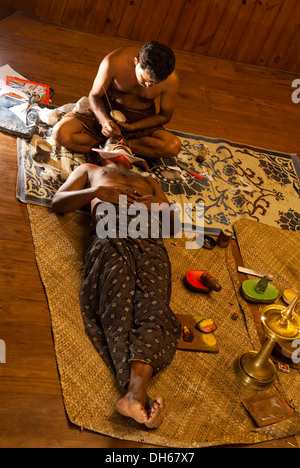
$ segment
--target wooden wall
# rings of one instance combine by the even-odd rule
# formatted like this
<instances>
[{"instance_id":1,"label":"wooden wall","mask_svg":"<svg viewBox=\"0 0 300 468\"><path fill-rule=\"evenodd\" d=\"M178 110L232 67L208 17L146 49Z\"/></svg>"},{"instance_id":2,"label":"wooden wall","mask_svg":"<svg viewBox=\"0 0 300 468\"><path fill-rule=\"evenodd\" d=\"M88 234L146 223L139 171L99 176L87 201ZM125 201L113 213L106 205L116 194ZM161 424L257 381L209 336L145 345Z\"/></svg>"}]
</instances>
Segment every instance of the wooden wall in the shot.
<instances>
[{"instance_id":1,"label":"wooden wall","mask_svg":"<svg viewBox=\"0 0 300 468\"><path fill-rule=\"evenodd\" d=\"M295 0L0 0L0 19L18 10L57 24L86 31L143 42L150 40L158 40L174 49L246 63L300 73L300 0Z\"/></svg>"}]
</instances>

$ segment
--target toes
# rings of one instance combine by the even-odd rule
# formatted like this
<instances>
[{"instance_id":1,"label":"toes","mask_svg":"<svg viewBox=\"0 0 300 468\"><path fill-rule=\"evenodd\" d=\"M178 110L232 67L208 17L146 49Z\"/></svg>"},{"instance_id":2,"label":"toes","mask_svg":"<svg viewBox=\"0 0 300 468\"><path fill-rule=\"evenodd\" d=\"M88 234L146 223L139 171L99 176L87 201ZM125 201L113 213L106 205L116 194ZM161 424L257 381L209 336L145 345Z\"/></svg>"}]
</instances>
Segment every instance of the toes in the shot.
<instances>
[{"instance_id":1,"label":"toes","mask_svg":"<svg viewBox=\"0 0 300 468\"><path fill-rule=\"evenodd\" d=\"M150 408L149 415L150 417L155 414L156 411L160 409L160 406L158 402L156 401L158 400L154 400Z\"/></svg>"},{"instance_id":2,"label":"toes","mask_svg":"<svg viewBox=\"0 0 300 468\"><path fill-rule=\"evenodd\" d=\"M164 399L161 397L157 397L156 399L152 401L151 408L150 412L156 412L156 410L160 410L161 413L163 411L165 406L164 403Z\"/></svg>"},{"instance_id":3,"label":"toes","mask_svg":"<svg viewBox=\"0 0 300 468\"><path fill-rule=\"evenodd\" d=\"M152 428L156 428L160 426L163 420L163 416L162 414L165 407L164 403L164 399L161 397L157 397L156 399L151 401L150 405L149 418L146 424L147 427Z\"/></svg>"},{"instance_id":4,"label":"toes","mask_svg":"<svg viewBox=\"0 0 300 468\"><path fill-rule=\"evenodd\" d=\"M145 423L148 419L148 415L147 411L143 409L142 411L141 409L141 418L144 420L141 422Z\"/></svg>"},{"instance_id":5,"label":"toes","mask_svg":"<svg viewBox=\"0 0 300 468\"><path fill-rule=\"evenodd\" d=\"M148 419L148 415L147 412L143 406L141 402L135 401L133 401L127 397L125 397L119 401L116 405L116 409L119 413L123 415L131 418L140 423L146 423Z\"/></svg>"}]
</instances>

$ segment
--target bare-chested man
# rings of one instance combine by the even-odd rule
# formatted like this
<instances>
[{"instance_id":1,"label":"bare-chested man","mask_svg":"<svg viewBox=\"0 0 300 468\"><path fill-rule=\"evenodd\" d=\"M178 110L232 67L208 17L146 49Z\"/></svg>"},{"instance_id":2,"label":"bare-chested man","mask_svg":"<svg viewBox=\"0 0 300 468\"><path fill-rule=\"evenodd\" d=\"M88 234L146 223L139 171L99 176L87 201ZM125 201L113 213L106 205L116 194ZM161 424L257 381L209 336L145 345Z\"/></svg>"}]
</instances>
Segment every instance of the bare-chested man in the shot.
<instances>
[{"instance_id":1,"label":"bare-chested man","mask_svg":"<svg viewBox=\"0 0 300 468\"><path fill-rule=\"evenodd\" d=\"M95 235L87 252L83 282L80 300L83 318L88 336L106 364L112 371L119 385L126 390L126 394L116 403L116 408L119 413L145 425L149 428L157 428L162 423L165 404L163 396L150 397L146 391L152 375L158 372L171 362L176 352L176 347L181 331L181 326L169 306L171 293L170 266L168 255L161 238L119 238L100 238ZM55 212L66 213L89 205L95 224L103 219L103 202L108 202L118 208L120 195L127 195L128 206L138 201L150 208L152 203L170 205L159 184L151 177L143 177L130 171L130 164L125 153L123 155L103 161L103 167L91 164L83 164L74 171L53 198L52 208Z\"/></svg>"},{"instance_id":2,"label":"bare-chested man","mask_svg":"<svg viewBox=\"0 0 300 468\"><path fill-rule=\"evenodd\" d=\"M68 113L53 129L53 135L58 143L73 151L83 153L89 153L92 148L102 143L105 137L123 136L135 154L145 158L176 157L180 151L182 142L174 135L163 127L172 119L179 83L177 74L175 70L175 57L173 51L164 45L154 41L146 44L140 49L136 47L130 47L116 50L107 55L101 63L91 91L89 95L90 107L81 111ZM126 123L114 121L110 114L110 107L105 92L107 93L112 109L121 111L126 117ZM160 108L156 113L156 100Z\"/></svg>"}]
</instances>

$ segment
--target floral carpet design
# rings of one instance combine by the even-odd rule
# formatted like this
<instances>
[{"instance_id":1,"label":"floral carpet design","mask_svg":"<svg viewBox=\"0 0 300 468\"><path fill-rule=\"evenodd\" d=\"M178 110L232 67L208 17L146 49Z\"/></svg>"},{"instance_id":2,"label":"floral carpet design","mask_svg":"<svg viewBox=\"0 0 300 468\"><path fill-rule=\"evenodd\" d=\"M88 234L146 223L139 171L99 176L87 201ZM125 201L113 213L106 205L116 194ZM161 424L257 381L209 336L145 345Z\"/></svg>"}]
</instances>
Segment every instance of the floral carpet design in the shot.
<instances>
[{"instance_id":1,"label":"floral carpet design","mask_svg":"<svg viewBox=\"0 0 300 468\"><path fill-rule=\"evenodd\" d=\"M224 227L231 225L240 218L245 218L272 226L300 232L300 167L296 155L275 152L219 139L198 136L173 131L181 139L182 149L177 158L171 159L163 158L149 161L151 173L161 185L168 197L169 201L181 207L192 228L201 224L196 218L201 218L205 233L215 235ZM49 207L54 194L75 167L85 162L93 162L93 156L72 153L63 148L56 147L52 137L52 127L40 123L30 140L18 139L18 157L19 169L17 194L20 201ZM35 140L41 138L51 143L53 149L49 162L35 160ZM201 163L196 161L199 151L205 160ZM198 174L201 178L196 178L190 171Z\"/></svg>"},{"instance_id":2,"label":"floral carpet design","mask_svg":"<svg viewBox=\"0 0 300 468\"><path fill-rule=\"evenodd\" d=\"M152 170L168 195L169 200L173 202L182 202L203 203L204 207L205 233L217 234L223 227L234 224L237 219L245 218L273 226L300 232L300 168L297 155L281 153L248 146L224 140L197 136L174 132L182 140L182 149L176 161L163 159L154 162ZM201 180L187 173L176 172L169 167L176 166L176 162L180 163L180 168L185 167L189 171L193 171L202 176ZM197 163L197 155L199 151L207 155L202 163ZM180 175L184 173L184 180Z\"/></svg>"}]
</instances>

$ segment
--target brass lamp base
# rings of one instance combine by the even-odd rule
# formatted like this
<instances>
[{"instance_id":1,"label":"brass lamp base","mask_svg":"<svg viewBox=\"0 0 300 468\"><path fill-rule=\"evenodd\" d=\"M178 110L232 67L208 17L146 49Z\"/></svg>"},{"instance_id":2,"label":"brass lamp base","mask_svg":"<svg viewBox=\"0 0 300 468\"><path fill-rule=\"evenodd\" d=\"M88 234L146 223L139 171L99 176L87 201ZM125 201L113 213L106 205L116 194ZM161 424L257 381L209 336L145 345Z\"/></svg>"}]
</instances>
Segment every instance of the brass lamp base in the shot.
<instances>
[{"instance_id":1,"label":"brass lamp base","mask_svg":"<svg viewBox=\"0 0 300 468\"><path fill-rule=\"evenodd\" d=\"M276 376L276 369L270 357L276 343L292 341L300 336L300 318L294 313L294 309L300 298L300 293L287 308L275 304L267 306L263 309L261 317L262 326L266 335L266 340L258 352L251 351L244 354L234 362L234 369L236 376L240 379L243 384L258 390L262 390L271 386Z\"/></svg>"},{"instance_id":2,"label":"brass lamp base","mask_svg":"<svg viewBox=\"0 0 300 468\"><path fill-rule=\"evenodd\" d=\"M238 379L245 385L254 389L259 390L263 390L269 388L273 384L276 374L276 370L275 366L271 360L269 359L265 361L263 366L256 366L258 352L248 352L243 355L235 360L234 365L234 371Z\"/></svg>"}]
</instances>

